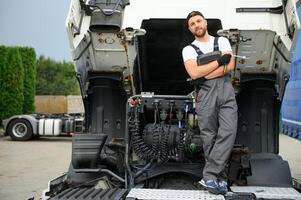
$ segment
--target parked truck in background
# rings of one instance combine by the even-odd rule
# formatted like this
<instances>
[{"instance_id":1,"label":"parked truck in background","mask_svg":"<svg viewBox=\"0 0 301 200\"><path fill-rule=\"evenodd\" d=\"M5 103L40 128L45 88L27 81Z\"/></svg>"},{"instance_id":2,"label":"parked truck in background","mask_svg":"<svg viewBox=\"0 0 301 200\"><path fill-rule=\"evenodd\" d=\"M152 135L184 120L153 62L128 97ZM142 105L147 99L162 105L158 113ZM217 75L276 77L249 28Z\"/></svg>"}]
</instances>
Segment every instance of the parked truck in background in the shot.
<instances>
[{"instance_id":1,"label":"parked truck in background","mask_svg":"<svg viewBox=\"0 0 301 200\"><path fill-rule=\"evenodd\" d=\"M83 114L84 112L82 104L82 98L79 96L57 96L45 95L41 96L35 96L35 107L36 113L32 114L15 115L3 120L4 136L10 136L12 140L21 141L26 141L30 139L35 137L46 136L66 136L71 134L76 133L82 132L83 124Z\"/></svg>"},{"instance_id":2,"label":"parked truck in background","mask_svg":"<svg viewBox=\"0 0 301 200\"><path fill-rule=\"evenodd\" d=\"M7 119L3 120L4 136L9 135L12 140L19 141L26 141L34 137L47 136L66 136L71 135L75 133L81 133L83 126L83 118L82 114L60 114L38 113L34 113L36 114L16 115L11 117Z\"/></svg>"},{"instance_id":3,"label":"parked truck in background","mask_svg":"<svg viewBox=\"0 0 301 200\"><path fill-rule=\"evenodd\" d=\"M129 0L72 0L66 24L70 44L83 99L85 112L83 133L73 135L72 146L72 159L67 173L49 182L49 187L44 193L42 199L149 199L301 199L301 195L294 187L288 163L279 156L279 113L285 87L288 80L292 53L300 27L300 23L296 11L301 1L288 0L234 1L219 0L203 1L158 1L131 0L131 6ZM248 58L235 58L235 69L231 75L238 105L238 125L237 136L227 168L231 192L224 195L214 195L199 189L197 183L202 177L202 168L205 162L202 152L202 143L196 121L194 90L187 80L188 76L185 70L181 55L182 48L193 40L193 36L189 33L185 20L186 15L193 10L201 10L208 20L208 30L211 35L228 37L234 53ZM140 22L140 28L136 28Z\"/></svg>"}]
</instances>

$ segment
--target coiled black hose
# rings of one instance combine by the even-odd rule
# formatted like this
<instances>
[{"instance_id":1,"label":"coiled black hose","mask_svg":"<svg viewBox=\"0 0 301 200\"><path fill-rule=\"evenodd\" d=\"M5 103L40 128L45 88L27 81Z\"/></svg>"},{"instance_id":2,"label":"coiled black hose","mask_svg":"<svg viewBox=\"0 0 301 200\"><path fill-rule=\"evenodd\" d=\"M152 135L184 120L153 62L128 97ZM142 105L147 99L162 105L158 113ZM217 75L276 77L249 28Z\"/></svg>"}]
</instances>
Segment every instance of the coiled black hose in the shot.
<instances>
[{"instance_id":1,"label":"coiled black hose","mask_svg":"<svg viewBox=\"0 0 301 200\"><path fill-rule=\"evenodd\" d=\"M146 161L155 160L160 163L162 163L168 161L169 151L168 140L169 134L169 130L165 131L161 125L150 125L150 127L146 127L151 129L152 137L152 141L151 145L147 144L146 143L140 133L140 122L137 117L134 121L130 121L129 128L130 132L131 132L133 144L133 148L138 157Z\"/></svg>"},{"instance_id":2,"label":"coiled black hose","mask_svg":"<svg viewBox=\"0 0 301 200\"><path fill-rule=\"evenodd\" d=\"M185 129L181 128L180 131L180 142L179 140L178 148L179 160L182 161L184 160L184 141L185 143L184 139L184 135Z\"/></svg>"},{"instance_id":3,"label":"coiled black hose","mask_svg":"<svg viewBox=\"0 0 301 200\"><path fill-rule=\"evenodd\" d=\"M170 126L162 126L164 127L160 127L161 140L160 141L160 149L158 157L158 161L159 163L163 163L168 161L169 151L168 140L169 136Z\"/></svg>"},{"instance_id":4,"label":"coiled black hose","mask_svg":"<svg viewBox=\"0 0 301 200\"><path fill-rule=\"evenodd\" d=\"M136 114L134 121L129 120L129 130L132 136L133 146L133 148L139 158L146 160L149 160L152 154L152 151L143 140L143 139L140 133L139 134L140 128L140 122Z\"/></svg>"},{"instance_id":5,"label":"coiled black hose","mask_svg":"<svg viewBox=\"0 0 301 200\"><path fill-rule=\"evenodd\" d=\"M143 134L141 128L140 115L141 115L138 109L132 109L131 113L131 117L128 122L129 131L132 139L132 146L134 151L140 159L148 161L155 161L159 163L163 163L168 161L170 156L174 156L178 152L183 159L184 153L184 129L180 128L180 132L177 132L174 125L168 124L164 124L164 120L160 123L147 124L144 128ZM175 140L176 134L180 134L177 140L177 144L174 144Z\"/></svg>"}]
</instances>

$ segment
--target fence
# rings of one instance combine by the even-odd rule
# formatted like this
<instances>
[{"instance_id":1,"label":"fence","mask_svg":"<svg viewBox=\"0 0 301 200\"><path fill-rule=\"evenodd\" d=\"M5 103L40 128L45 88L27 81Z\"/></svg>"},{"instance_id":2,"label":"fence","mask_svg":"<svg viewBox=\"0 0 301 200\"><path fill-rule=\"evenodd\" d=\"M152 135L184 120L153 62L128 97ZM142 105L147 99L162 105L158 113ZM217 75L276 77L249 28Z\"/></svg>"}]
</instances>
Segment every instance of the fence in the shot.
<instances>
[{"instance_id":1,"label":"fence","mask_svg":"<svg viewBox=\"0 0 301 200\"><path fill-rule=\"evenodd\" d=\"M57 113L55 114L64 113L84 113L84 108L81 96L67 95L69 96L57 95L40 95L35 97L35 103L36 111L34 112L41 113L50 113L52 114Z\"/></svg>"}]
</instances>

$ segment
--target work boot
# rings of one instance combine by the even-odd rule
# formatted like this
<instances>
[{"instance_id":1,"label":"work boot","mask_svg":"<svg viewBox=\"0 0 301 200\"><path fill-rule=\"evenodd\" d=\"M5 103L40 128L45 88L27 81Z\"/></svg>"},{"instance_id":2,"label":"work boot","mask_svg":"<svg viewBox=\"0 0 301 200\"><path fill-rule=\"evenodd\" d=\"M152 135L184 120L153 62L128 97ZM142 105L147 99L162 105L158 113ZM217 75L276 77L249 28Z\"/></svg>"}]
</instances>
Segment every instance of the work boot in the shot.
<instances>
[{"instance_id":1,"label":"work boot","mask_svg":"<svg viewBox=\"0 0 301 200\"><path fill-rule=\"evenodd\" d=\"M221 195L222 194L223 195L227 193L228 191L228 185L226 181L222 181L218 182L219 187L218 188L218 189Z\"/></svg>"},{"instance_id":2,"label":"work boot","mask_svg":"<svg viewBox=\"0 0 301 200\"><path fill-rule=\"evenodd\" d=\"M199 184L200 184L211 193L216 194L221 194L219 190L219 185L217 181L213 180L207 180L207 181L203 179L200 182L199 180Z\"/></svg>"}]
</instances>

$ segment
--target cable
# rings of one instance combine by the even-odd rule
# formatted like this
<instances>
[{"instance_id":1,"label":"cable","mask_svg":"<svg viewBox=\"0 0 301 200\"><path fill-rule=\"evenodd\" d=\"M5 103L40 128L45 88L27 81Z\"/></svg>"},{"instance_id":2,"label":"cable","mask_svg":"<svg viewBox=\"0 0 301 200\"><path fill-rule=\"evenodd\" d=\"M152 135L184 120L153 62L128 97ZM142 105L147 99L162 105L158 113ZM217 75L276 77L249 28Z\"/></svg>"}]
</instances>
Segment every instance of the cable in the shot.
<instances>
[{"instance_id":1,"label":"cable","mask_svg":"<svg viewBox=\"0 0 301 200\"><path fill-rule=\"evenodd\" d=\"M289 63L291 63L291 61L287 59L283 53L279 48L273 40L273 44L275 48L279 53L284 60Z\"/></svg>"}]
</instances>

